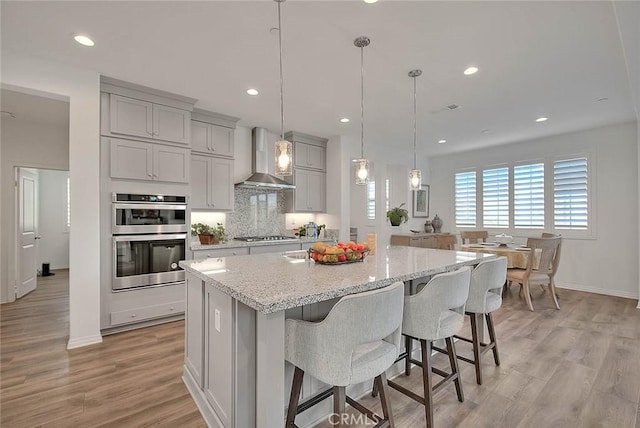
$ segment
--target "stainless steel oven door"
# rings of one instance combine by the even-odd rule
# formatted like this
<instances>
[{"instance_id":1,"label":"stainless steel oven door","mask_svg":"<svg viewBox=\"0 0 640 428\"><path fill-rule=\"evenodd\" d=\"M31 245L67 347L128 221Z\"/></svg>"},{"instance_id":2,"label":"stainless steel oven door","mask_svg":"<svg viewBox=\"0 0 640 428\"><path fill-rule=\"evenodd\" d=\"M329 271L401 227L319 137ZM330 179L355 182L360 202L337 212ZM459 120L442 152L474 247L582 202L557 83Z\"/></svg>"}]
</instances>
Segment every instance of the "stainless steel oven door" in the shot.
<instances>
[{"instance_id":1,"label":"stainless steel oven door","mask_svg":"<svg viewBox=\"0 0 640 428\"><path fill-rule=\"evenodd\" d=\"M113 268L112 291L120 291L132 288L165 285L184 281L185 273L178 265L180 260L185 260L186 240L187 234L158 234L156 235L122 235L113 237Z\"/></svg>"},{"instance_id":2,"label":"stainless steel oven door","mask_svg":"<svg viewBox=\"0 0 640 428\"><path fill-rule=\"evenodd\" d=\"M182 204L160 204L138 203L112 203L112 234L119 234L150 233L161 233L184 232L188 232L188 226L186 220L186 205Z\"/></svg>"}]
</instances>

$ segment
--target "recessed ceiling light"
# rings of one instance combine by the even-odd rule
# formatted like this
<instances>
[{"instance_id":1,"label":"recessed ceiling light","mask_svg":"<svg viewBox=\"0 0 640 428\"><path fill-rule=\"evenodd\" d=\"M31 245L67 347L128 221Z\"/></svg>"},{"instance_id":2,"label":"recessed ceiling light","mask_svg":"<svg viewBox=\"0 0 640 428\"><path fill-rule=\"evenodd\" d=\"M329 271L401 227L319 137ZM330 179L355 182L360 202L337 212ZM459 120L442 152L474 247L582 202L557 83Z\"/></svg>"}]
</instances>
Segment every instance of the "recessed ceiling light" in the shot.
<instances>
[{"instance_id":1,"label":"recessed ceiling light","mask_svg":"<svg viewBox=\"0 0 640 428\"><path fill-rule=\"evenodd\" d=\"M478 72L479 69L477 67L473 66L471 66L464 70L464 75L472 75Z\"/></svg>"},{"instance_id":2,"label":"recessed ceiling light","mask_svg":"<svg viewBox=\"0 0 640 428\"><path fill-rule=\"evenodd\" d=\"M365 3L370 4L376 3L379 0L364 0Z\"/></svg>"},{"instance_id":3,"label":"recessed ceiling light","mask_svg":"<svg viewBox=\"0 0 640 428\"><path fill-rule=\"evenodd\" d=\"M548 120L548 118L546 117L539 117L534 121L539 122L543 122Z\"/></svg>"},{"instance_id":4,"label":"recessed ceiling light","mask_svg":"<svg viewBox=\"0 0 640 428\"><path fill-rule=\"evenodd\" d=\"M75 41L80 44L86 46L91 47L95 45L94 41L88 37L84 35L76 35L74 38Z\"/></svg>"},{"instance_id":5,"label":"recessed ceiling light","mask_svg":"<svg viewBox=\"0 0 640 428\"><path fill-rule=\"evenodd\" d=\"M249 95L255 96L259 94L259 91L253 88L249 88L251 89L247 89L246 93Z\"/></svg>"},{"instance_id":6,"label":"recessed ceiling light","mask_svg":"<svg viewBox=\"0 0 640 428\"><path fill-rule=\"evenodd\" d=\"M350 122L350 119L348 118L341 118L339 121L342 123L346 123Z\"/></svg>"},{"instance_id":7,"label":"recessed ceiling light","mask_svg":"<svg viewBox=\"0 0 640 428\"><path fill-rule=\"evenodd\" d=\"M447 142L447 140L443 139L439 140L438 141L439 144L443 144Z\"/></svg>"}]
</instances>

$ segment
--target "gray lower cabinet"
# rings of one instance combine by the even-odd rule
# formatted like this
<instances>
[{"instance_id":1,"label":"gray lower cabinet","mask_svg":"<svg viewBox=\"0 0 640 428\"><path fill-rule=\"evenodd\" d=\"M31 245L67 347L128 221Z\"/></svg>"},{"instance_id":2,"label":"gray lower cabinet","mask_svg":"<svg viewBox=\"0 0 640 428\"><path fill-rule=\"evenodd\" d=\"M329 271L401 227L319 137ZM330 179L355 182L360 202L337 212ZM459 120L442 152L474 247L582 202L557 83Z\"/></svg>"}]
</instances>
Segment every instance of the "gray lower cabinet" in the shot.
<instances>
[{"instance_id":1,"label":"gray lower cabinet","mask_svg":"<svg viewBox=\"0 0 640 428\"><path fill-rule=\"evenodd\" d=\"M249 247L232 247L230 248L209 249L195 250L193 252L193 259L198 260L210 258L231 256L240 255L249 255Z\"/></svg>"},{"instance_id":2,"label":"gray lower cabinet","mask_svg":"<svg viewBox=\"0 0 640 428\"><path fill-rule=\"evenodd\" d=\"M322 172L299 169L294 170L294 180L296 188L292 195L293 199L293 211L298 212L326 212L326 173Z\"/></svg>"},{"instance_id":3,"label":"gray lower cabinet","mask_svg":"<svg viewBox=\"0 0 640 428\"><path fill-rule=\"evenodd\" d=\"M191 113L185 110L114 94L110 94L110 133L161 140L183 144L189 144L191 127L190 125Z\"/></svg>"},{"instance_id":4,"label":"gray lower cabinet","mask_svg":"<svg viewBox=\"0 0 640 428\"><path fill-rule=\"evenodd\" d=\"M228 211L233 210L234 204L233 177L234 173L233 166L233 159L229 159L193 154L191 157L191 209L204 210Z\"/></svg>"},{"instance_id":5,"label":"gray lower cabinet","mask_svg":"<svg viewBox=\"0 0 640 428\"><path fill-rule=\"evenodd\" d=\"M138 141L124 140L112 138L110 149L110 178L185 183L189 183L190 150L185 148L169 146Z\"/></svg>"},{"instance_id":6,"label":"gray lower cabinet","mask_svg":"<svg viewBox=\"0 0 640 428\"><path fill-rule=\"evenodd\" d=\"M254 246L249 249L251 255L258 254L262 254L278 252L292 251L301 250L301 243L289 243L287 244L278 244L259 246Z\"/></svg>"},{"instance_id":7,"label":"gray lower cabinet","mask_svg":"<svg viewBox=\"0 0 640 428\"><path fill-rule=\"evenodd\" d=\"M203 352L204 336L204 285L203 281L191 275L186 275L186 291L185 304L186 308L185 319L186 326L185 345L185 366L188 368L199 387L202 388L204 383L204 356Z\"/></svg>"}]
</instances>

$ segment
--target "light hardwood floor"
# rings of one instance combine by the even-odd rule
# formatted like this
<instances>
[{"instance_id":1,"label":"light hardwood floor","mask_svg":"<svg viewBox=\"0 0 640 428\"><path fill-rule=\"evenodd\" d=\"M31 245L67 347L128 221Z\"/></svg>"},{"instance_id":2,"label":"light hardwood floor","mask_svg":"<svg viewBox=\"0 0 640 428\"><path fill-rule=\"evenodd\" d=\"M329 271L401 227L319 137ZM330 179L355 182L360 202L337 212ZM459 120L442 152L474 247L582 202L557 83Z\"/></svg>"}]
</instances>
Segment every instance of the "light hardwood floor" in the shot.
<instances>
[{"instance_id":1,"label":"light hardwood floor","mask_svg":"<svg viewBox=\"0 0 640 428\"><path fill-rule=\"evenodd\" d=\"M632 300L564 290L559 290L561 310L555 311L548 294L533 290L536 312L530 312L513 287L495 317L502 366L495 367L488 353L483 360L483 386L476 385L473 366L461 362L465 402L459 403L451 386L435 396L435 427L640 427L640 311ZM0 423L1 427L134 427L153 426L176 427L201 427L205 425L181 380L184 322L175 322L105 337L102 344L68 351L68 272L55 270L56 276L40 279L37 290L19 301L1 306L0 347ZM424 427L422 407L392 389L390 397L398 428ZM420 368L415 368L409 378L397 377L398 382L420 392ZM470 347L458 341L458 352L470 354ZM377 399L365 398L363 403L376 409ZM436 364L446 367L445 356L437 355Z\"/></svg>"}]
</instances>

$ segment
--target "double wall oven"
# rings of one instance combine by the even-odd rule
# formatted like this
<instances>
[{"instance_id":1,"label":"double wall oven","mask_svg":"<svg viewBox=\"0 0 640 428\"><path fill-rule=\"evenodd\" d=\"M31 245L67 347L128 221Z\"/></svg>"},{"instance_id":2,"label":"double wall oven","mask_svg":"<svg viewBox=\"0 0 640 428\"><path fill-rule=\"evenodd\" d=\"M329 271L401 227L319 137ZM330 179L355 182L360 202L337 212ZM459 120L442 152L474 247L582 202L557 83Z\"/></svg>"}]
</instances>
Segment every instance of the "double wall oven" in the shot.
<instances>
[{"instance_id":1,"label":"double wall oven","mask_svg":"<svg viewBox=\"0 0 640 428\"><path fill-rule=\"evenodd\" d=\"M150 195L116 193L112 194L112 228L113 268L112 291L123 291L136 288L168 285L185 281L184 271L178 266L179 261L185 259L188 227L187 220L187 196Z\"/></svg>"}]
</instances>

